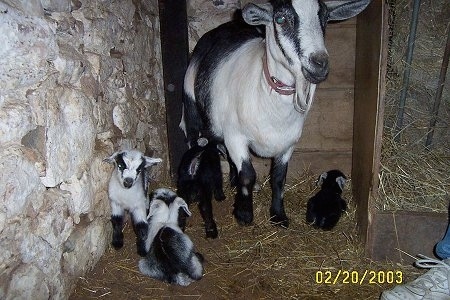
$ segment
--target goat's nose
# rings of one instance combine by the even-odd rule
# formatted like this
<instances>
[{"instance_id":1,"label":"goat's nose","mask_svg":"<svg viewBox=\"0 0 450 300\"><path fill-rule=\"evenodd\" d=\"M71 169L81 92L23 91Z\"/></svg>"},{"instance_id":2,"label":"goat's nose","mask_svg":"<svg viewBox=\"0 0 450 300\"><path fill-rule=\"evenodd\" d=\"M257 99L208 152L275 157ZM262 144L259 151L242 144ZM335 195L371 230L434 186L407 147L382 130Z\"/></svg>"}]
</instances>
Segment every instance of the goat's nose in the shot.
<instances>
[{"instance_id":1,"label":"goat's nose","mask_svg":"<svg viewBox=\"0 0 450 300\"><path fill-rule=\"evenodd\" d=\"M310 56L310 59L309 59L312 66L313 67L317 69L327 69L328 65L328 54L324 52L318 52L320 53L315 53Z\"/></svg>"},{"instance_id":2,"label":"goat's nose","mask_svg":"<svg viewBox=\"0 0 450 300\"><path fill-rule=\"evenodd\" d=\"M134 180L132 178L128 177L123 180L123 184L125 188L130 188L133 184Z\"/></svg>"}]
</instances>

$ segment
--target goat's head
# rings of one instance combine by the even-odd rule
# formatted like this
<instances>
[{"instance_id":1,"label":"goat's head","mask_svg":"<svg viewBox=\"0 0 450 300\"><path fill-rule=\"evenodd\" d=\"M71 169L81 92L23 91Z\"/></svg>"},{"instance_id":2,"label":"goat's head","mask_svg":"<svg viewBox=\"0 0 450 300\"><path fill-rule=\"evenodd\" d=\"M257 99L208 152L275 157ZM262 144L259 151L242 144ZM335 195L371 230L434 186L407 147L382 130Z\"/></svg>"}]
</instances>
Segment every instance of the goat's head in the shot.
<instances>
[{"instance_id":1,"label":"goat's head","mask_svg":"<svg viewBox=\"0 0 450 300\"><path fill-rule=\"evenodd\" d=\"M249 2L242 10L243 19L250 25L265 25L267 49L277 62L282 64L294 76L297 92L302 94L305 99L296 99L303 110L308 103L312 93L310 85L319 83L326 79L329 71L328 61L329 57L324 41L325 27L329 21L340 21L356 16L369 4L371 0L352 0L323 2L319 0L273 0L269 3L256 5Z\"/></svg>"},{"instance_id":2,"label":"goat's head","mask_svg":"<svg viewBox=\"0 0 450 300\"><path fill-rule=\"evenodd\" d=\"M126 188L131 188L144 170L148 167L156 164L163 161L159 158L153 158L145 156L140 152L136 150L125 150L116 152L109 157L104 159L104 161L114 164L117 168L115 174L125 189Z\"/></svg>"},{"instance_id":3,"label":"goat's head","mask_svg":"<svg viewBox=\"0 0 450 300\"><path fill-rule=\"evenodd\" d=\"M166 223L169 219L169 211L170 213L169 207L163 200L157 199L153 199L150 203L149 213L147 217L148 221L152 223Z\"/></svg>"},{"instance_id":4,"label":"goat's head","mask_svg":"<svg viewBox=\"0 0 450 300\"><path fill-rule=\"evenodd\" d=\"M317 181L317 185L322 187L323 190L325 188L330 189L334 189L337 193L341 194L347 181L347 177L339 170L331 170L326 172L325 172L320 175Z\"/></svg>"}]
</instances>

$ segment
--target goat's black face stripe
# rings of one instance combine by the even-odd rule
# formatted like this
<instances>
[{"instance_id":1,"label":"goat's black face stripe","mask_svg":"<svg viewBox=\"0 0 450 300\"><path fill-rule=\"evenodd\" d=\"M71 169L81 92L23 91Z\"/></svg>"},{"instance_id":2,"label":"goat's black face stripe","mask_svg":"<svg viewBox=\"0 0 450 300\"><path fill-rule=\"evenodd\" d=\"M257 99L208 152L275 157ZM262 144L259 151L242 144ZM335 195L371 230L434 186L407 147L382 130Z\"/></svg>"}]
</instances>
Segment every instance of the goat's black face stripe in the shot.
<instances>
[{"instance_id":1,"label":"goat's black face stripe","mask_svg":"<svg viewBox=\"0 0 450 300\"><path fill-rule=\"evenodd\" d=\"M144 169L145 165L145 160L146 159L142 158L142 161L138 168L136 170L138 176L143 169Z\"/></svg>"},{"instance_id":2,"label":"goat's black face stripe","mask_svg":"<svg viewBox=\"0 0 450 300\"><path fill-rule=\"evenodd\" d=\"M274 7L274 17L275 35L275 39L278 45L289 64L292 64L292 59L286 53L283 47L280 42L280 34L284 36L291 41L294 47L294 50L298 56L302 56L302 51L300 46L300 42L298 36L300 21L298 15L293 7L291 2L287 3L284 3L279 6L276 6L276 3L273 3ZM284 17L286 21L281 25L277 25L275 20L280 17Z\"/></svg>"},{"instance_id":3,"label":"goat's black face stripe","mask_svg":"<svg viewBox=\"0 0 450 300\"><path fill-rule=\"evenodd\" d=\"M116 156L116 163L119 170L122 171L126 169L127 168L126 164L123 159L123 153L121 153Z\"/></svg>"}]
</instances>

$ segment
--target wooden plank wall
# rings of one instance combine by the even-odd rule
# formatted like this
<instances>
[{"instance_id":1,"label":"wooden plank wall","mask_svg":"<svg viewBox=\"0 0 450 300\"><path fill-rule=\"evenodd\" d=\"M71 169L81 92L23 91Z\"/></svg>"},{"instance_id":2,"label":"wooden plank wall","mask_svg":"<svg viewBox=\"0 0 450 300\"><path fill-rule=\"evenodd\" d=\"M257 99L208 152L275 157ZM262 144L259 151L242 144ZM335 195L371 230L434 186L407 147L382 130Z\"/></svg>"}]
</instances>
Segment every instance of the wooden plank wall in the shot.
<instances>
[{"instance_id":1,"label":"wooden plank wall","mask_svg":"<svg viewBox=\"0 0 450 300\"><path fill-rule=\"evenodd\" d=\"M330 72L327 80L318 86L315 99L307 118L302 136L294 151L293 156L289 164L288 175L288 180L295 180L298 176L306 171L313 174L319 174L330 169L338 168L350 176L352 167L352 154L354 95L355 59L356 17L344 22L329 24L326 33L326 44L330 57ZM254 164L260 180L269 174L270 161L266 159L253 158Z\"/></svg>"}]
</instances>

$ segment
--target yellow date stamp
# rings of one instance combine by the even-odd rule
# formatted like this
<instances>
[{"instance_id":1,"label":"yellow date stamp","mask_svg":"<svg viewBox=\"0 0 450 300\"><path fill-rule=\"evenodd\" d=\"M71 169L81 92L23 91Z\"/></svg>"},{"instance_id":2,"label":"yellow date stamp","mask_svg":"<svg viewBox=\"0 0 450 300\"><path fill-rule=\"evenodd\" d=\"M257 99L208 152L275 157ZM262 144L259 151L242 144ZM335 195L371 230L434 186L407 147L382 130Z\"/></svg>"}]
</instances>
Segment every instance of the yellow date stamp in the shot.
<instances>
[{"instance_id":1,"label":"yellow date stamp","mask_svg":"<svg viewBox=\"0 0 450 300\"><path fill-rule=\"evenodd\" d=\"M353 271L345 270L340 270L332 271L328 270L324 271L320 270L315 272L315 284L328 284L332 285L337 284L355 284L359 285L368 284L393 284L391 283L400 284L403 282L403 275L402 271L398 270L365 270L361 271L351 270Z\"/></svg>"}]
</instances>

